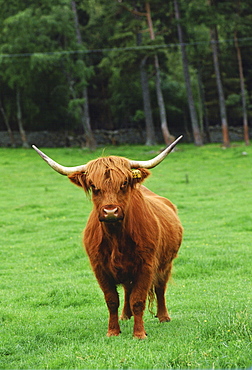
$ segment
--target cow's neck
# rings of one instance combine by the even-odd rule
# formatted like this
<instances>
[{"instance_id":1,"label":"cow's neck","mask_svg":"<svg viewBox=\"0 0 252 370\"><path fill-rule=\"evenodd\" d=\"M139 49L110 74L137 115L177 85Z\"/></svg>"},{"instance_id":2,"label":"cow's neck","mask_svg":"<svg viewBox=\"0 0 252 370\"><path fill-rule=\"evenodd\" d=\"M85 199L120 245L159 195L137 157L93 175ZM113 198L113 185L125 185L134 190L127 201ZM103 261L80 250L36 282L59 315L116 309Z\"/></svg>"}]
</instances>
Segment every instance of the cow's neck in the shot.
<instances>
[{"instance_id":1,"label":"cow's neck","mask_svg":"<svg viewBox=\"0 0 252 370\"><path fill-rule=\"evenodd\" d=\"M111 273L117 283L122 283L126 281L131 278L131 275L135 265L134 243L130 237L126 232L122 222L119 223L103 224L102 225L104 233L102 242L100 246L100 253L104 256L103 260L106 265L107 270L106 271Z\"/></svg>"},{"instance_id":2,"label":"cow's neck","mask_svg":"<svg viewBox=\"0 0 252 370\"><path fill-rule=\"evenodd\" d=\"M105 234L108 238L121 237L122 231L122 222L120 221L118 221L114 223L109 223L103 222L102 225L103 230Z\"/></svg>"},{"instance_id":3,"label":"cow's neck","mask_svg":"<svg viewBox=\"0 0 252 370\"><path fill-rule=\"evenodd\" d=\"M104 233L103 234L103 239L105 243L106 243L111 254L120 255L124 253L125 246L127 246L129 236L125 232L125 228L123 222L120 221L116 223L103 223L102 225Z\"/></svg>"}]
</instances>

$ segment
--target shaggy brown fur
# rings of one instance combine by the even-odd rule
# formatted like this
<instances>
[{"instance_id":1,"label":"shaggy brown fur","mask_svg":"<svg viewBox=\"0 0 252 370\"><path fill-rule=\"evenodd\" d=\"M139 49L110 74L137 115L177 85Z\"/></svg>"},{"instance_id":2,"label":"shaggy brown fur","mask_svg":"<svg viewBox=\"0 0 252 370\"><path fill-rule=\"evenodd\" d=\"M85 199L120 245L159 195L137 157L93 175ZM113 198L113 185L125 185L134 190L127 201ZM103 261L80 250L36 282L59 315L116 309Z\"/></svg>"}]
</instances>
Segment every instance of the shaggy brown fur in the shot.
<instances>
[{"instance_id":1,"label":"shaggy brown fur","mask_svg":"<svg viewBox=\"0 0 252 370\"><path fill-rule=\"evenodd\" d=\"M142 318L145 307L148 292L155 292L157 300L157 316L160 322L170 321L165 302L165 295L166 285L170 275L173 260L176 256L182 240L182 227L177 215L176 207L167 199L157 195L149 190L141 184L150 173L147 169L139 169L139 178L134 178L129 162L126 158L112 157L102 158L89 162L85 173L77 172L69 176L70 180L77 185L82 187L86 192L92 191L92 199L94 206L89 218L84 234L84 244L93 269L100 286L104 293L109 312L108 336L117 336L120 332L118 317L119 298L116 287L119 283L123 285L125 292L124 305L120 319L128 319L134 315L134 336L142 339L146 337ZM113 210L112 222L106 222L106 209Z\"/></svg>"}]
</instances>

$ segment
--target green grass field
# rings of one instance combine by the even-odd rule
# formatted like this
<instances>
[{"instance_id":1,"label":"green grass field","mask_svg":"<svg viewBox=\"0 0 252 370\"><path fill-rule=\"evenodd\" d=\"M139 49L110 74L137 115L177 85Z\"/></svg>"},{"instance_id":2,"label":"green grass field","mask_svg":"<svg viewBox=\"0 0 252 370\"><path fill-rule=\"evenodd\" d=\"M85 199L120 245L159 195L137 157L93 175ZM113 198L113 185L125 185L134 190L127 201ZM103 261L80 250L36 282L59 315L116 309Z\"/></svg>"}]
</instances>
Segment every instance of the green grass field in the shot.
<instances>
[{"instance_id":1,"label":"green grass field","mask_svg":"<svg viewBox=\"0 0 252 370\"><path fill-rule=\"evenodd\" d=\"M170 323L161 324L146 309L145 316L145 327L149 337L144 341L132 338L133 320L121 324L122 334L118 337L106 338L108 312L101 291L94 277L81 244L82 232L92 206L82 190L71 184L67 178L56 173L31 150L0 148L1 185L0 190L1 205L0 210L0 369L245 369L252 365L252 161L252 148L238 144L226 150L215 144L199 147L183 144L163 162L152 171L152 176L144 183L152 190L172 200L177 206L185 230L183 243L178 257L175 261L172 280L167 291L168 308L172 318ZM125 156L131 159L150 159L160 147L122 146L100 149L93 153L77 149L44 149L46 153L62 164L71 166L84 163L104 153Z\"/></svg>"}]
</instances>

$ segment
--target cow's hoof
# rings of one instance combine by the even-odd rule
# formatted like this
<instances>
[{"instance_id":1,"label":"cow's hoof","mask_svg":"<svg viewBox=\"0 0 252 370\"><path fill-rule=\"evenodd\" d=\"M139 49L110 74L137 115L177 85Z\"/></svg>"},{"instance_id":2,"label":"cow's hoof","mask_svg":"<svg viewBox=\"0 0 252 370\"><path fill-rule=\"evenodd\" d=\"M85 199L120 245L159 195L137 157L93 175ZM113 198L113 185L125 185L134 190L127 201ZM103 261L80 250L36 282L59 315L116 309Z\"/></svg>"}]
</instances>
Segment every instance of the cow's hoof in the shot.
<instances>
[{"instance_id":1,"label":"cow's hoof","mask_svg":"<svg viewBox=\"0 0 252 370\"><path fill-rule=\"evenodd\" d=\"M120 331L116 330L109 330L106 335L108 336L106 337L119 336L119 334L122 332L119 330Z\"/></svg>"},{"instance_id":2,"label":"cow's hoof","mask_svg":"<svg viewBox=\"0 0 252 370\"><path fill-rule=\"evenodd\" d=\"M123 313L122 313L119 318L119 320L128 320L132 317L127 315Z\"/></svg>"},{"instance_id":3,"label":"cow's hoof","mask_svg":"<svg viewBox=\"0 0 252 370\"><path fill-rule=\"evenodd\" d=\"M163 316L159 317L160 324L161 323L170 322L171 320L169 316Z\"/></svg>"},{"instance_id":4,"label":"cow's hoof","mask_svg":"<svg viewBox=\"0 0 252 370\"><path fill-rule=\"evenodd\" d=\"M137 339L146 339L147 337L147 333L146 332L143 332L139 333L134 333L134 338Z\"/></svg>"}]
</instances>

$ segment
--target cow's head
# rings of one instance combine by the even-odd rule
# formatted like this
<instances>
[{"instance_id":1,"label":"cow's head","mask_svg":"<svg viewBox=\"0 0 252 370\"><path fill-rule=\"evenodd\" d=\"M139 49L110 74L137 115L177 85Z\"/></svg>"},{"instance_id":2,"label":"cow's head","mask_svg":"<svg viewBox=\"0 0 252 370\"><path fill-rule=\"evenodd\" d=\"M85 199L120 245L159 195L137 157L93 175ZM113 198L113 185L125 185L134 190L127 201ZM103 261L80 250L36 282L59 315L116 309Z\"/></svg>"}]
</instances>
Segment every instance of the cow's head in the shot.
<instances>
[{"instance_id":1,"label":"cow's head","mask_svg":"<svg viewBox=\"0 0 252 370\"><path fill-rule=\"evenodd\" d=\"M86 166L85 172L75 172L69 175L68 176L71 181L77 185L83 187L86 192L92 191L92 199L97 211L99 220L102 222L114 222L123 220L127 208L128 200L132 190L137 184L141 182L149 175L149 171L143 168L135 169L131 169L129 160L121 157L109 156L110 157L99 158L89 162Z\"/></svg>"},{"instance_id":2,"label":"cow's head","mask_svg":"<svg viewBox=\"0 0 252 370\"><path fill-rule=\"evenodd\" d=\"M61 174L67 175L72 182L81 187L87 192L91 191L94 205L97 211L98 217L101 222L108 222L112 223L123 220L127 209L128 199L133 189L147 177L150 173L148 169L155 167L170 153L182 136L181 136L156 157L148 161L132 161L122 157L111 156L99 158L95 160L91 161L84 165L75 167L64 167L54 161L34 146L33 147L44 160L55 170Z\"/></svg>"}]
</instances>

